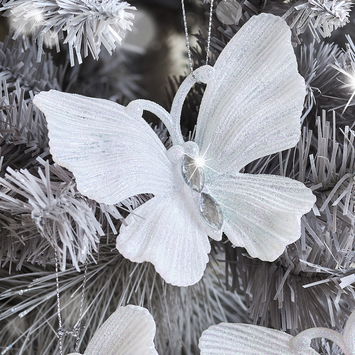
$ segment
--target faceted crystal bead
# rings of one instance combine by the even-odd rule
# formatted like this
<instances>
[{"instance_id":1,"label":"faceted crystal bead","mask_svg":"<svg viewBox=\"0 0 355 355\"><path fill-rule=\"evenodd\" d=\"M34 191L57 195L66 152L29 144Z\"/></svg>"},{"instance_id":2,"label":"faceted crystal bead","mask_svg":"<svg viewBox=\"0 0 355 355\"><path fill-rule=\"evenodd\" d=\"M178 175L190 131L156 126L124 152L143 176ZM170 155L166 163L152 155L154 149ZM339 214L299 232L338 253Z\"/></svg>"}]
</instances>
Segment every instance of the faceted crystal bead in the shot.
<instances>
[{"instance_id":1,"label":"faceted crystal bead","mask_svg":"<svg viewBox=\"0 0 355 355\"><path fill-rule=\"evenodd\" d=\"M223 215L222 210L220 206L212 196L206 193L201 193L200 198L199 204L200 212L202 216L210 227L216 230L220 230L222 228L223 222Z\"/></svg>"},{"instance_id":2,"label":"faceted crystal bead","mask_svg":"<svg viewBox=\"0 0 355 355\"><path fill-rule=\"evenodd\" d=\"M190 186L194 191L201 192L204 186L204 172L202 168L196 166L196 165L193 158L189 157L188 155L184 155L182 160L182 164L181 169L184 180L188 186Z\"/></svg>"}]
</instances>

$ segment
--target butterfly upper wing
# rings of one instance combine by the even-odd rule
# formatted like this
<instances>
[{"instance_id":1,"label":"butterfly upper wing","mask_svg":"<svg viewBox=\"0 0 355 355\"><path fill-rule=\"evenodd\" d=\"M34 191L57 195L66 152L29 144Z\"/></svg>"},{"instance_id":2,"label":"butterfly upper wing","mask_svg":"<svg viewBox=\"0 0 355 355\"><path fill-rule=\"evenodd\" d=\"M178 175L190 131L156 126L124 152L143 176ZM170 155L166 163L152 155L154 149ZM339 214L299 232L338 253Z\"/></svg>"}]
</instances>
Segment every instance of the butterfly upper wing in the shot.
<instances>
[{"instance_id":1,"label":"butterfly upper wing","mask_svg":"<svg viewBox=\"0 0 355 355\"><path fill-rule=\"evenodd\" d=\"M255 325L232 323L222 323L217 325L212 326L203 332L199 342L199 347L201 351L201 355L265 355L298 355L299 351L292 351L290 344L290 340L294 337L281 331ZM315 355L319 353L310 348L301 354L305 355Z\"/></svg>"},{"instance_id":2,"label":"butterfly upper wing","mask_svg":"<svg viewBox=\"0 0 355 355\"><path fill-rule=\"evenodd\" d=\"M93 337L90 341L85 351L84 355L158 355L154 345L154 339L156 328L154 320L152 316L146 308L129 305L124 307L119 307L103 324L95 333Z\"/></svg>"},{"instance_id":3,"label":"butterfly upper wing","mask_svg":"<svg viewBox=\"0 0 355 355\"><path fill-rule=\"evenodd\" d=\"M50 151L53 157L54 161L72 171L76 179L78 188L81 193L101 203L114 204L132 196L143 193L164 194L172 190L172 172L171 163L167 157L165 147L150 126L140 117L136 117L125 107L108 100L90 98L78 95L51 90L47 92L42 92L35 96L34 103L45 115L48 125Z\"/></svg>"},{"instance_id":4,"label":"butterfly upper wing","mask_svg":"<svg viewBox=\"0 0 355 355\"><path fill-rule=\"evenodd\" d=\"M304 99L306 92L304 80L298 73L296 58L290 41L291 32L285 21L279 17L269 14L261 14L251 18L237 33L222 51L214 66L214 74L208 83L202 100L196 128L196 142L207 161L207 165L220 173L227 172L236 173L248 163L258 158L293 147L300 138L300 118L303 108Z\"/></svg>"}]
</instances>

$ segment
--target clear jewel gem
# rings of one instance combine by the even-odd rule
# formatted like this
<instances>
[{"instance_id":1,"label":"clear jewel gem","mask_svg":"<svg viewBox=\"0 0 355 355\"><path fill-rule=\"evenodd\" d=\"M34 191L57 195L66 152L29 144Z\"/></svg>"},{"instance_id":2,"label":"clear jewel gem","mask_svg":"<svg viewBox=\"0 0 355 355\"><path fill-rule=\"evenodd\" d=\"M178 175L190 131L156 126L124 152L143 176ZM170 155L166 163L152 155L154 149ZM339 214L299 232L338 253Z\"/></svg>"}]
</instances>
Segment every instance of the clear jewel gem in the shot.
<instances>
[{"instance_id":1,"label":"clear jewel gem","mask_svg":"<svg viewBox=\"0 0 355 355\"><path fill-rule=\"evenodd\" d=\"M204 186L204 172L202 168L196 166L194 159L187 155L184 155L182 160L182 164L181 169L184 180L188 186L190 186L193 190L197 192L201 192Z\"/></svg>"},{"instance_id":2,"label":"clear jewel gem","mask_svg":"<svg viewBox=\"0 0 355 355\"><path fill-rule=\"evenodd\" d=\"M199 206L201 215L210 227L216 230L220 230L222 228L223 222L223 215L222 210L220 206L212 196L206 193L201 193L200 197Z\"/></svg>"}]
</instances>

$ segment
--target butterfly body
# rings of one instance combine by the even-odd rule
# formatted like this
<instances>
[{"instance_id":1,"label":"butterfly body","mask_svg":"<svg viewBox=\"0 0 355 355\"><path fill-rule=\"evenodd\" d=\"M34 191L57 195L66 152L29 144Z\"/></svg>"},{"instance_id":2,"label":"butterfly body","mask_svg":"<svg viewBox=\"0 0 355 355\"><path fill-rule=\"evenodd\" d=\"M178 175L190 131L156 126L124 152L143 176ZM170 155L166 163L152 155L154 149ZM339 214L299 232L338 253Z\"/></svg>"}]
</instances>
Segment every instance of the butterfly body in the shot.
<instances>
[{"instance_id":1,"label":"butterfly body","mask_svg":"<svg viewBox=\"0 0 355 355\"><path fill-rule=\"evenodd\" d=\"M201 213L195 217L201 220L202 226L206 229L206 233L210 236L214 236L214 239L221 240L223 221L223 213L218 203L208 192L208 188L205 183L205 168L206 162L203 156L200 155L198 145L192 141L188 141L181 145L176 145L170 148L167 153L170 158L177 176L178 181L176 185L185 196L185 200L192 202L188 205L191 207L190 213L195 215L198 210Z\"/></svg>"}]
</instances>

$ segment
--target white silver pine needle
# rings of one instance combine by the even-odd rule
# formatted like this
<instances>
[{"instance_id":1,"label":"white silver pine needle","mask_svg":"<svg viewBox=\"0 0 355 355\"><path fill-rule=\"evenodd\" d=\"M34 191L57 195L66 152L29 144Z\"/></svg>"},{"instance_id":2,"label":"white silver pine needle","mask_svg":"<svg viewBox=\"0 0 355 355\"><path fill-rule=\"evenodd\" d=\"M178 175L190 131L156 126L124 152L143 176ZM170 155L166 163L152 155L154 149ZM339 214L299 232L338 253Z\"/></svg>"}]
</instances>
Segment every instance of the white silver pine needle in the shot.
<instances>
[{"instance_id":1,"label":"white silver pine needle","mask_svg":"<svg viewBox=\"0 0 355 355\"><path fill-rule=\"evenodd\" d=\"M40 60L43 46L54 47L59 51L61 42L68 45L71 66L75 65L75 56L80 63L90 52L94 59L98 59L102 45L111 54L116 47L120 44L127 31L132 29L134 8L124 1L116 0L9 0L0 10L6 11L6 15L10 17L10 22L15 39L21 36L32 35L36 40L39 50L37 61Z\"/></svg>"},{"instance_id":2,"label":"white silver pine needle","mask_svg":"<svg viewBox=\"0 0 355 355\"><path fill-rule=\"evenodd\" d=\"M222 288L223 269L212 268L212 262L207 269L204 278L196 285L186 288L174 287L165 283L156 273L150 264L133 264L119 255L113 244L103 244L100 249L100 256L97 263L88 265L86 293L83 322L85 327L83 336L80 340L80 348L84 349L96 330L118 306L129 304L145 306L150 310L157 324L156 344L160 354L171 355L186 353L191 354L197 353L197 343L202 331L210 325L224 321L249 321L245 306L239 296ZM14 351L19 355L55 354L59 351L56 334L57 322L55 309L56 303L56 290L55 273L51 270L47 271L26 263L24 272L9 277L7 269L0 269L0 280L3 288L0 292L0 343L3 347L4 354ZM63 320L66 327L71 327L77 321L80 298L80 288L83 278L83 273L79 273L74 269L69 269L59 274ZM66 337L63 345L65 354L72 352L74 343L72 337ZM10 325L17 325L19 329L13 329Z\"/></svg>"},{"instance_id":3,"label":"white silver pine needle","mask_svg":"<svg viewBox=\"0 0 355 355\"><path fill-rule=\"evenodd\" d=\"M8 224L8 233L13 239L17 235L17 241L22 243L22 247L33 242L33 233L27 233L32 228L37 226L39 236L47 240L41 242L41 238L37 238L38 256L47 248L53 251L55 247L60 253L61 268L65 269L68 258L75 268L79 269L79 263L84 263L97 247L99 236L104 235L101 225L95 215L95 204L77 194L74 183L58 181L58 176L53 176L54 166L51 173L49 163L41 161L45 169L39 168L36 175L24 169L18 171L8 168L5 177L0 179L0 209L3 214L9 213L14 220L13 224ZM46 252L47 258L42 261L44 263L51 262L50 258L51 252Z\"/></svg>"},{"instance_id":4,"label":"white silver pine needle","mask_svg":"<svg viewBox=\"0 0 355 355\"><path fill-rule=\"evenodd\" d=\"M42 90L47 90L52 89L61 90L62 86L63 78L65 74L65 68L62 66L56 66L52 57L49 53L43 56L41 64L36 62L38 51L35 45L33 45L29 40L25 45L19 41L14 41L10 38L6 38L4 42L0 42L0 81L6 81L6 85L10 92L15 88L17 82L22 90L31 91L37 93ZM26 98L28 100L28 94Z\"/></svg>"},{"instance_id":5,"label":"white silver pine needle","mask_svg":"<svg viewBox=\"0 0 355 355\"><path fill-rule=\"evenodd\" d=\"M348 41L347 46L347 54L348 58L345 64L341 62L337 61L336 64L332 65L338 72L342 74L342 78L338 80L343 84L342 86L349 94L349 98L347 102L344 107L343 114L352 103L354 99L355 95L355 46L350 36L348 34L346 37Z\"/></svg>"},{"instance_id":6,"label":"white silver pine needle","mask_svg":"<svg viewBox=\"0 0 355 355\"><path fill-rule=\"evenodd\" d=\"M284 16L286 18L290 18L290 26L293 30L296 36L298 36L305 32L308 27L310 29L315 39L320 40L320 37L324 38L330 36L334 30L344 26L349 22L350 14L353 4L353 0L309 0L300 4L298 3L287 11Z\"/></svg>"},{"instance_id":7,"label":"white silver pine needle","mask_svg":"<svg viewBox=\"0 0 355 355\"><path fill-rule=\"evenodd\" d=\"M305 103L306 110L303 116L307 116L311 109L316 106L333 109L335 105L340 103L347 94L342 88L339 79L341 75L338 70L334 66L336 62L341 68L344 67L346 60L346 54L337 44L314 41L310 43L303 43L296 48L298 56L298 62L300 74L304 77L307 88L307 95Z\"/></svg>"}]
</instances>

